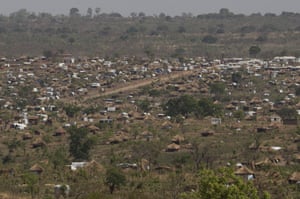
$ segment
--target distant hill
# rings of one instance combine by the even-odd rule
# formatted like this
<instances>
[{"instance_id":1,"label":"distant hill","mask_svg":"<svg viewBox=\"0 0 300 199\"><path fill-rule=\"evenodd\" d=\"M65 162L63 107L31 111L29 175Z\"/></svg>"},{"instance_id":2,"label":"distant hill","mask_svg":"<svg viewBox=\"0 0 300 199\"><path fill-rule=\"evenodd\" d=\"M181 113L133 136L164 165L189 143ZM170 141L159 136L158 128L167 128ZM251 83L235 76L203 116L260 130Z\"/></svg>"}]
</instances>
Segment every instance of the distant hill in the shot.
<instances>
[{"instance_id":1,"label":"distant hill","mask_svg":"<svg viewBox=\"0 0 300 199\"><path fill-rule=\"evenodd\" d=\"M20 10L7 16L0 16L0 56L21 55L42 55L51 56L58 52L67 52L75 55L104 56L112 57L117 56L163 56L182 57L186 56L229 57L244 57L249 56L249 47L258 45L261 50L257 56L264 57L272 57L276 55L288 55L300 56L300 13L283 12L279 15L269 13L262 15L258 13L249 15L235 14L226 9L221 9L219 13L215 13L193 16L186 14L180 16L170 17L162 13L158 16L147 16L143 13L134 13L129 17L124 17L117 13L104 13L81 15L73 8L68 16L63 15L55 16L45 13L31 13L24 10Z\"/></svg>"}]
</instances>

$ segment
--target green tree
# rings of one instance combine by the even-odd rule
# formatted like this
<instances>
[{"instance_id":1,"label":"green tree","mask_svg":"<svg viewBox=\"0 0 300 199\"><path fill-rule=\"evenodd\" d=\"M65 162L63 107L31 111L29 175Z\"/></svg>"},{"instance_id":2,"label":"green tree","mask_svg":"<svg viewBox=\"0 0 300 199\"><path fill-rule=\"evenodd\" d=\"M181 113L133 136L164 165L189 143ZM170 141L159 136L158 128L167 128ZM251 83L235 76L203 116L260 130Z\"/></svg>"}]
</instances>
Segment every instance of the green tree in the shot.
<instances>
[{"instance_id":1,"label":"green tree","mask_svg":"<svg viewBox=\"0 0 300 199\"><path fill-rule=\"evenodd\" d=\"M44 50L43 52L43 56L47 57L45 58L49 58L53 57L54 54L53 53L51 50Z\"/></svg>"},{"instance_id":2,"label":"green tree","mask_svg":"<svg viewBox=\"0 0 300 199\"><path fill-rule=\"evenodd\" d=\"M142 18L147 16L146 15L144 12L139 12L138 15L138 17Z\"/></svg>"},{"instance_id":3,"label":"green tree","mask_svg":"<svg viewBox=\"0 0 300 199\"><path fill-rule=\"evenodd\" d=\"M145 45L144 52L149 58L152 58L154 55L154 53L152 49L150 48L152 47L146 46Z\"/></svg>"},{"instance_id":4,"label":"green tree","mask_svg":"<svg viewBox=\"0 0 300 199\"><path fill-rule=\"evenodd\" d=\"M150 101L147 99L143 100L142 100L137 103L138 107L143 111L145 112L149 112L151 110L150 105Z\"/></svg>"},{"instance_id":5,"label":"green tree","mask_svg":"<svg viewBox=\"0 0 300 199\"><path fill-rule=\"evenodd\" d=\"M133 156L136 159L140 159L144 158L148 160L150 164L157 161L158 156L163 148L164 146L161 145L161 143L155 142L139 142L141 143L136 143L136 144L132 146Z\"/></svg>"},{"instance_id":6,"label":"green tree","mask_svg":"<svg viewBox=\"0 0 300 199\"><path fill-rule=\"evenodd\" d=\"M203 37L202 42L204 43L213 44L217 42L219 40L217 38L211 35L207 35Z\"/></svg>"},{"instance_id":7,"label":"green tree","mask_svg":"<svg viewBox=\"0 0 300 199\"><path fill-rule=\"evenodd\" d=\"M225 89L226 87L224 83L222 82L214 82L216 83L212 83L210 86L210 92L213 94L218 95L218 96L223 94L225 93Z\"/></svg>"},{"instance_id":8,"label":"green tree","mask_svg":"<svg viewBox=\"0 0 300 199\"><path fill-rule=\"evenodd\" d=\"M9 152L12 152L17 149L20 145L21 141L16 138L14 138L14 139L8 142L7 145L7 146L9 150Z\"/></svg>"},{"instance_id":9,"label":"green tree","mask_svg":"<svg viewBox=\"0 0 300 199\"><path fill-rule=\"evenodd\" d=\"M260 52L261 50L259 46L251 46L249 49L249 55L252 56L256 57Z\"/></svg>"},{"instance_id":10,"label":"green tree","mask_svg":"<svg viewBox=\"0 0 300 199\"><path fill-rule=\"evenodd\" d=\"M214 83L210 85L210 89L211 93L216 94L224 94L225 92L225 88L226 88L224 83L220 82L215 82L217 83Z\"/></svg>"},{"instance_id":11,"label":"green tree","mask_svg":"<svg viewBox=\"0 0 300 199\"><path fill-rule=\"evenodd\" d=\"M128 40L129 37L127 33L126 35L125 33L121 35L120 38L120 39L124 41Z\"/></svg>"},{"instance_id":12,"label":"green tree","mask_svg":"<svg viewBox=\"0 0 300 199\"><path fill-rule=\"evenodd\" d=\"M97 7L99 8L95 8L95 12L97 16L100 14L101 8Z\"/></svg>"},{"instance_id":13,"label":"green tree","mask_svg":"<svg viewBox=\"0 0 300 199\"><path fill-rule=\"evenodd\" d=\"M256 27L254 26L250 26L252 25L248 26L242 26L239 31L240 31L240 33L244 34L254 32L256 31Z\"/></svg>"},{"instance_id":14,"label":"green tree","mask_svg":"<svg viewBox=\"0 0 300 199\"><path fill-rule=\"evenodd\" d=\"M111 195L112 194L116 188L120 188L121 186L126 184L126 179L125 175L121 173L118 169L114 168L111 168L107 170L106 175L105 184L109 187Z\"/></svg>"},{"instance_id":15,"label":"green tree","mask_svg":"<svg viewBox=\"0 0 300 199\"><path fill-rule=\"evenodd\" d=\"M32 199L36 197L35 196L39 191L38 181L38 176L36 174L32 173L26 173L22 176L24 183L28 186L26 187L31 196Z\"/></svg>"},{"instance_id":16,"label":"green tree","mask_svg":"<svg viewBox=\"0 0 300 199\"><path fill-rule=\"evenodd\" d=\"M89 114L93 114L98 112L100 109L100 107L96 106L91 106L93 105L90 106L85 108L82 112L89 115Z\"/></svg>"},{"instance_id":17,"label":"green tree","mask_svg":"<svg viewBox=\"0 0 300 199\"><path fill-rule=\"evenodd\" d=\"M201 144L199 141L195 140L193 140L191 144L192 144L192 159L194 162L194 169L195 167L196 171L199 171L200 168L204 168L209 169L207 168L212 167L213 161L210 150L210 146Z\"/></svg>"},{"instance_id":18,"label":"green tree","mask_svg":"<svg viewBox=\"0 0 300 199\"><path fill-rule=\"evenodd\" d=\"M240 72L236 72L234 73L233 73L231 77L232 81L232 82L239 83L242 81L242 76Z\"/></svg>"},{"instance_id":19,"label":"green tree","mask_svg":"<svg viewBox=\"0 0 300 199\"><path fill-rule=\"evenodd\" d=\"M50 155L50 160L52 163L54 167L54 169L57 169L59 167L63 167L68 161L67 150L66 152L65 148L62 147L57 149Z\"/></svg>"},{"instance_id":20,"label":"green tree","mask_svg":"<svg viewBox=\"0 0 300 199\"><path fill-rule=\"evenodd\" d=\"M73 44L75 41L76 40L72 37L71 36L68 40L68 41L72 46Z\"/></svg>"},{"instance_id":21,"label":"green tree","mask_svg":"<svg viewBox=\"0 0 300 199\"><path fill-rule=\"evenodd\" d=\"M157 26L156 30L161 33L166 33L170 30L169 29L168 25L164 24L161 24Z\"/></svg>"},{"instance_id":22,"label":"green tree","mask_svg":"<svg viewBox=\"0 0 300 199\"><path fill-rule=\"evenodd\" d=\"M8 125L9 125L11 120L12 120L13 116L12 112L8 110L1 110L0 113L0 117L1 119L4 123L4 129L6 129Z\"/></svg>"},{"instance_id":23,"label":"green tree","mask_svg":"<svg viewBox=\"0 0 300 199\"><path fill-rule=\"evenodd\" d=\"M236 198L243 199L260 199L258 191L251 182L247 182L243 181L240 177L236 176L231 169L227 168L222 168L217 171L209 170L200 170L198 178L198 189L194 192L186 193L182 194L182 199L223 199L232 199ZM261 198L269 198L268 194L266 194Z\"/></svg>"},{"instance_id":24,"label":"green tree","mask_svg":"<svg viewBox=\"0 0 300 199\"><path fill-rule=\"evenodd\" d=\"M73 126L71 126L68 130L68 131L70 134L70 144L69 149L70 153L76 161L77 160L88 160L90 157L90 151L95 143L95 139L94 141L91 137L88 137L88 132L87 128L83 127L77 128L79 127Z\"/></svg>"},{"instance_id":25,"label":"green tree","mask_svg":"<svg viewBox=\"0 0 300 199\"><path fill-rule=\"evenodd\" d=\"M74 117L81 109L81 108L77 106L72 104L69 104L63 107L63 108L66 113L68 117Z\"/></svg>"},{"instance_id":26,"label":"green tree","mask_svg":"<svg viewBox=\"0 0 300 199\"><path fill-rule=\"evenodd\" d=\"M197 115L198 117L215 116L220 116L222 112L222 107L220 105L216 104L214 104L212 100L208 98L203 98L199 100L197 106Z\"/></svg>"},{"instance_id":27,"label":"green tree","mask_svg":"<svg viewBox=\"0 0 300 199\"><path fill-rule=\"evenodd\" d=\"M29 12L25 9L21 9L17 11L10 14L10 18L14 20L13 21L20 23L25 22L27 18L31 15L30 12Z\"/></svg>"},{"instance_id":28,"label":"green tree","mask_svg":"<svg viewBox=\"0 0 300 199\"><path fill-rule=\"evenodd\" d=\"M176 48L174 52L171 56L173 57L180 58L178 59L182 60L186 52L187 51L183 48Z\"/></svg>"},{"instance_id":29,"label":"green tree","mask_svg":"<svg viewBox=\"0 0 300 199\"><path fill-rule=\"evenodd\" d=\"M88 18L92 18L93 13L93 9L92 8L88 8L87 11L87 16Z\"/></svg>"},{"instance_id":30,"label":"green tree","mask_svg":"<svg viewBox=\"0 0 300 199\"><path fill-rule=\"evenodd\" d=\"M77 8L71 8L69 14L70 18L71 17L79 16L80 14L79 13L79 9Z\"/></svg>"},{"instance_id":31,"label":"green tree","mask_svg":"<svg viewBox=\"0 0 300 199\"><path fill-rule=\"evenodd\" d=\"M129 27L126 31L127 34L132 35L138 32L138 29L134 26L130 26L132 27Z\"/></svg>"},{"instance_id":32,"label":"green tree","mask_svg":"<svg viewBox=\"0 0 300 199\"><path fill-rule=\"evenodd\" d=\"M197 102L193 97L193 96L188 95L184 95L178 98L172 99L171 99L167 102L164 108L167 114L171 116L175 116L179 114L186 116L190 113L194 112L195 111L197 106Z\"/></svg>"},{"instance_id":33,"label":"green tree","mask_svg":"<svg viewBox=\"0 0 300 199\"><path fill-rule=\"evenodd\" d=\"M244 119L245 115L244 111L242 110L238 110L233 113L234 118L236 118L240 120Z\"/></svg>"},{"instance_id":34,"label":"green tree","mask_svg":"<svg viewBox=\"0 0 300 199\"><path fill-rule=\"evenodd\" d=\"M186 28L183 26L179 26L177 30L178 33L185 33L186 32Z\"/></svg>"},{"instance_id":35,"label":"green tree","mask_svg":"<svg viewBox=\"0 0 300 199\"><path fill-rule=\"evenodd\" d=\"M277 111L277 114L283 119L296 119L298 115L296 110L294 108L284 107L282 108L281 109Z\"/></svg>"},{"instance_id":36,"label":"green tree","mask_svg":"<svg viewBox=\"0 0 300 199\"><path fill-rule=\"evenodd\" d=\"M157 97L161 96L163 92L161 90L157 89L152 89L150 90L149 91L149 96L153 97Z\"/></svg>"},{"instance_id":37,"label":"green tree","mask_svg":"<svg viewBox=\"0 0 300 199\"><path fill-rule=\"evenodd\" d=\"M33 86L29 85L25 85L27 86L20 86L18 92L19 97L21 98L32 99L32 92L31 92L33 88Z\"/></svg>"},{"instance_id":38,"label":"green tree","mask_svg":"<svg viewBox=\"0 0 300 199\"><path fill-rule=\"evenodd\" d=\"M296 96L300 96L300 86L297 87L295 92Z\"/></svg>"},{"instance_id":39,"label":"green tree","mask_svg":"<svg viewBox=\"0 0 300 199\"><path fill-rule=\"evenodd\" d=\"M262 36L258 36L256 39L257 42L266 42L268 40L267 35L260 35Z\"/></svg>"},{"instance_id":40,"label":"green tree","mask_svg":"<svg viewBox=\"0 0 300 199\"><path fill-rule=\"evenodd\" d=\"M221 17L227 17L235 15L233 13L228 10L230 9L225 8L221 8L219 11L219 15L223 16Z\"/></svg>"},{"instance_id":41,"label":"green tree","mask_svg":"<svg viewBox=\"0 0 300 199\"><path fill-rule=\"evenodd\" d=\"M139 15L135 12L131 12L130 14L131 18L135 18Z\"/></svg>"}]
</instances>

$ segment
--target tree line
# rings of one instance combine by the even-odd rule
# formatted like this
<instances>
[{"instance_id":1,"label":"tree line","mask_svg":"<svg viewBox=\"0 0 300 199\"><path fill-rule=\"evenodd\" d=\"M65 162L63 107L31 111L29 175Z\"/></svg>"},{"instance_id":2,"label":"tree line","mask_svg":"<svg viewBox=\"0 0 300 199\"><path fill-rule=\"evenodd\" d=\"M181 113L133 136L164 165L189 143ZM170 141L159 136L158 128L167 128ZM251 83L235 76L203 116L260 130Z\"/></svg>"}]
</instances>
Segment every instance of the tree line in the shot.
<instances>
[{"instance_id":1,"label":"tree line","mask_svg":"<svg viewBox=\"0 0 300 199\"><path fill-rule=\"evenodd\" d=\"M258 13L249 15L235 14L224 8L217 13L193 15L189 13L184 13L180 16L169 16L164 13L148 16L144 12L132 13L125 17L116 12L108 13L101 12L101 8L89 9L83 15L78 8L71 8L68 15L52 15L48 13L35 13L22 9L7 16L0 14L0 38L4 45L0 45L1 56L23 54L36 55L44 54L50 57L59 52L67 52L80 55L101 55L105 56L130 55L134 54L140 56L172 56L177 57L206 55L210 57L233 56L269 56L290 54L299 55L298 47L300 27L298 23L300 17L300 13L283 12L279 15L271 13L262 14Z\"/></svg>"},{"instance_id":2,"label":"tree line","mask_svg":"<svg viewBox=\"0 0 300 199\"><path fill-rule=\"evenodd\" d=\"M222 106L218 104L214 104L214 103L211 98L202 98L198 100L193 97L194 96L188 95L184 95L177 98L170 99L164 106L164 110L165 110L167 115L172 116L176 116L181 115L187 117L192 114L196 115L197 117L216 116L221 116L222 112Z\"/></svg>"}]
</instances>

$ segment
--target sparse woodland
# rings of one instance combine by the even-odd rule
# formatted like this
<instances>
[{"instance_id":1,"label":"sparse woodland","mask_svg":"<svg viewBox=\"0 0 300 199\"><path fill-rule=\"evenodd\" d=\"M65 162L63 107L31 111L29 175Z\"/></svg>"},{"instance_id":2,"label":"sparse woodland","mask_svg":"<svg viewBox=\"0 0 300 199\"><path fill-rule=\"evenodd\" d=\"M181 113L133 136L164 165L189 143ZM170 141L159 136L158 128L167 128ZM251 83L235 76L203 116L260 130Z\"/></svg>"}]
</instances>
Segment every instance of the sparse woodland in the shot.
<instances>
[{"instance_id":1,"label":"sparse woodland","mask_svg":"<svg viewBox=\"0 0 300 199\"><path fill-rule=\"evenodd\" d=\"M128 17L124 17L117 13L102 13L100 9L89 9L87 14L80 14L78 9L72 8L69 15L63 15L53 16L47 13L31 13L25 10L20 10L7 16L0 16L0 55L6 56L11 55L42 55L51 56L61 52L71 53L75 55L88 56L115 57L121 56L158 57L185 57L205 56L213 58L232 57L242 57L255 56L258 52L260 57L270 58L279 55L290 55L299 56L300 32L299 22L300 14L296 13L283 12L279 15L268 13L263 15L256 13L249 15L231 13L228 9L221 9L219 13L193 15L185 13L180 16L169 17L162 13L157 16L147 16L143 13L133 13Z\"/></svg>"}]
</instances>

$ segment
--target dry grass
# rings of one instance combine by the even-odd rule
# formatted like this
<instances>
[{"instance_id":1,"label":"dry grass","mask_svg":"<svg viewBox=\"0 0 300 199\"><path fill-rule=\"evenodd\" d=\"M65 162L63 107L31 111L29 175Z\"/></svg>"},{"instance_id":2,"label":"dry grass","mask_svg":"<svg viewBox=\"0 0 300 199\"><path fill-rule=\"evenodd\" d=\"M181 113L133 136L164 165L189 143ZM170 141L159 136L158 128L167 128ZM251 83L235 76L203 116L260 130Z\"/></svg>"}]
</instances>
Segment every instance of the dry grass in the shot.
<instances>
[{"instance_id":1,"label":"dry grass","mask_svg":"<svg viewBox=\"0 0 300 199\"><path fill-rule=\"evenodd\" d=\"M10 193L0 193L0 199L29 199L29 197L25 197Z\"/></svg>"}]
</instances>

